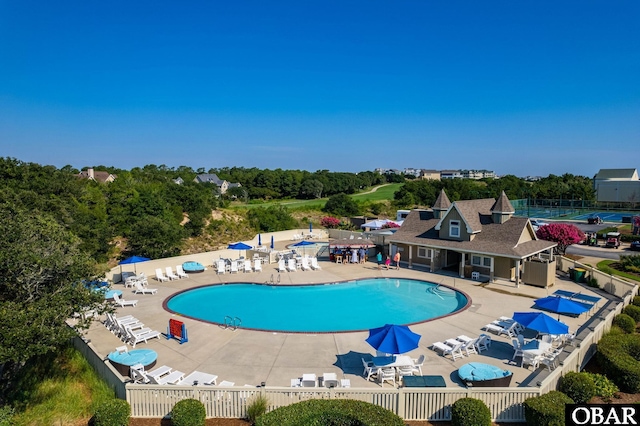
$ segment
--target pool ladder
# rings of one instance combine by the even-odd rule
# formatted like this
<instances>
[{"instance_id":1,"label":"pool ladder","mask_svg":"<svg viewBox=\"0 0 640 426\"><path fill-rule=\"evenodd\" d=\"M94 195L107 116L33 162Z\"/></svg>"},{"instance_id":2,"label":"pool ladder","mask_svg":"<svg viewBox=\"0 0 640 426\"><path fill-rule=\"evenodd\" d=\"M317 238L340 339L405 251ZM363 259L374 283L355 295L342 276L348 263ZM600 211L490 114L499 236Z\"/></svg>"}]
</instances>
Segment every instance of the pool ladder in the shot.
<instances>
[{"instance_id":1,"label":"pool ladder","mask_svg":"<svg viewBox=\"0 0 640 426\"><path fill-rule=\"evenodd\" d=\"M224 328L227 329L232 328L234 332L235 331L240 327L242 320L238 317L225 316L224 321Z\"/></svg>"},{"instance_id":2,"label":"pool ladder","mask_svg":"<svg viewBox=\"0 0 640 426\"><path fill-rule=\"evenodd\" d=\"M270 278L271 279L267 281L268 284L272 284L272 285L276 284L280 284L281 280L281 278L280 274L278 274L277 279L278 280L274 281L274 275L272 274Z\"/></svg>"}]
</instances>

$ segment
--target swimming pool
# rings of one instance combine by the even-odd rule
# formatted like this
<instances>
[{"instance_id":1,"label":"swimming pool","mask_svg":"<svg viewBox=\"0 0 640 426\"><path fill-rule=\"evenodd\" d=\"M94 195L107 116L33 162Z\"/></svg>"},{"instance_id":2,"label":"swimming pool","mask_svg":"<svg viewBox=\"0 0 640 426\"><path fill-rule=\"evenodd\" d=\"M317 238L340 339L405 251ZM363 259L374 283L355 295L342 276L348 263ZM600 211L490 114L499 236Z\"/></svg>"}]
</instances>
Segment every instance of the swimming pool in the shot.
<instances>
[{"instance_id":1,"label":"swimming pool","mask_svg":"<svg viewBox=\"0 0 640 426\"><path fill-rule=\"evenodd\" d=\"M309 332L313 333L359 331L381 326L388 323L399 324L412 324L426 321L451 314L468 306L469 300L463 293L428 282L408 279L375 278L346 282L317 285L289 286L277 286L247 283L215 285L194 288L177 294L165 301L164 306L169 311L186 317L223 325L225 316L240 318L242 328L266 331L291 332Z\"/></svg>"}]
</instances>

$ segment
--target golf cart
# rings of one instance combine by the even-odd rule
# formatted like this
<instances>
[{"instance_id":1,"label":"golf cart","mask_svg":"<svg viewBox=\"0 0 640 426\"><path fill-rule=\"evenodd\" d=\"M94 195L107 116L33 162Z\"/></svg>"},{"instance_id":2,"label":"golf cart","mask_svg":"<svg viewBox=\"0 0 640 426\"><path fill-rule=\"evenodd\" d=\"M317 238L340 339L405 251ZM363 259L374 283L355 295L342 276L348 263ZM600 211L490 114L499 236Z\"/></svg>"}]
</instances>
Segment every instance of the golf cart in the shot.
<instances>
[{"instance_id":1,"label":"golf cart","mask_svg":"<svg viewBox=\"0 0 640 426\"><path fill-rule=\"evenodd\" d=\"M599 224L603 223L603 221L599 216L595 215L591 216L587 219L589 225L590 224Z\"/></svg>"},{"instance_id":2,"label":"golf cart","mask_svg":"<svg viewBox=\"0 0 640 426\"><path fill-rule=\"evenodd\" d=\"M618 232L610 232L606 234L606 240L605 247L612 248L619 248L620 246L620 235L622 235Z\"/></svg>"}]
</instances>

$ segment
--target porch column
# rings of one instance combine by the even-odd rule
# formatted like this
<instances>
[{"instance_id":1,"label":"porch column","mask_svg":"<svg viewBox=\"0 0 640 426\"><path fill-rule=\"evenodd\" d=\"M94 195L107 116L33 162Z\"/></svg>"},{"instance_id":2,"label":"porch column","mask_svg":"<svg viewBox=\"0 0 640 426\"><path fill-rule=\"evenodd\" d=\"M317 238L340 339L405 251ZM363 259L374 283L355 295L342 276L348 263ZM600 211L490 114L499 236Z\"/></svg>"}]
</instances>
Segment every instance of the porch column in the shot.
<instances>
[{"instance_id":1,"label":"porch column","mask_svg":"<svg viewBox=\"0 0 640 426\"><path fill-rule=\"evenodd\" d=\"M494 257L491 257L490 260L490 271L489 278L490 282L494 282L495 278L494 273L495 262L494 261Z\"/></svg>"},{"instance_id":2,"label":"porch column","mask_svg":"<svg viewBox=\"0 0 640 426\"><path fill-rule=\"evenodd\" d=\"M461 257L461 261L459 267L459 274L460 278L464 278L464 271L465 259L466 253L463 252Z\"/></svg>"},{"instance_id":3,"label":"porch column","mask_svg":"<svg viewBox=\"0 0 640 426\"><path fill-rule=\"evenodd\" d=\"M412 250L413 246L411 245L409 245L408 248L409 248L408 259L408 268L411 269L412 267Z\"/></svg>"},{"instance_id":4,"label":"porch column","mask_svg":"<svg viewBox=\"0 0 640 426\"><path fill-rule=\"evenodd\" d=\"M520 259L516 260L516 278L515 276L516 287L518 288L520 284Z\"/></svg>"}]
</instances>

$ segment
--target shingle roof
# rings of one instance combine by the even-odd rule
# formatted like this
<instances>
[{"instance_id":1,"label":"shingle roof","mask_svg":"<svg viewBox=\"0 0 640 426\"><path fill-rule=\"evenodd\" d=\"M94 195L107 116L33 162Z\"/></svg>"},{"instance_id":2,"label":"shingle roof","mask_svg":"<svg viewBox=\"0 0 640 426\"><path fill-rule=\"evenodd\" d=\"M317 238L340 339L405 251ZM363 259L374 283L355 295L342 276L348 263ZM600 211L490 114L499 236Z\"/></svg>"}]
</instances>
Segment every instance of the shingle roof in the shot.
<instances>
[{"instance_id":1,"label":"shingle roof","mask_svg":"<svg viewBox=\"0 0 640 426\"><path fill-rule=\"evenodd\" d=\"M196 176L196 180L202 183L206 182L213 183L219 186L222 185L223 181L215 174L200 174Z\"/></svg>"},{"instance_id":2,"label":"shingle roof","mask_svg":"<svg viewBox=\"0 0 640 426\"><path fill-rule=\"evenodd\" d=\"M446 210L450 207L451 203L446 194L444 190L445 189L442 189L435 202L433 206L432 207L433 209L442 210Z\"/></svg>"},{"instance_id":3,"label":"shingle roof","mask_svg":"<svg viewBox=\"0 0 640 426\"><path fill-rule=\"evenodd\" d=\"M423 210L413 210L407 217L401 228L386 240L393 243L404 243L421 245L435 248L450 249L462 252L484 254L521 259L554 247L557 244L543 240L534 240L518 244L520 237L525 230L528 222L528 218L514 217L502 224L492 223L489 208L485 206L488 200L493 204L494 199L457 201L456 205L463 204L463 208L469 216L472 205L477 205L484 208L485 214L478 212L474 215L480 225L481 230L472 241L463 241L443 240L439 238L439 233L435 228L439 221L433 215L433 211Z\"/></svg>"},{"instance_id":4,"label":"shingle roof","mask_svg":"<svg viewBox=\"0 0 640 426\"><path fill-rule=\"evenodd\" d=\"M609 179L634 179L637 173L637 169L600 169L594 179L600 180Z\"/></svg>"},{"instance_id":5,"label":"shingle roof","mask_svg":"<svg viewBox=\"0 0 640 426\"><path fill-rule=\"evenodd\" d=\"M500 196L491 209L492 212L503 213L510 213L512 214L516 212L509 200L504 191L503 190Z\"/></svg>"}]
</instances>

